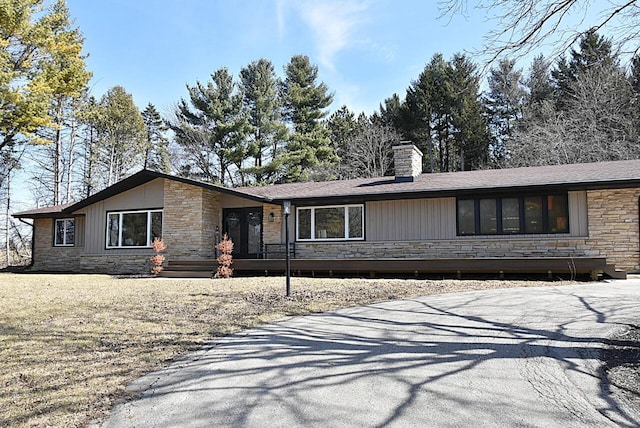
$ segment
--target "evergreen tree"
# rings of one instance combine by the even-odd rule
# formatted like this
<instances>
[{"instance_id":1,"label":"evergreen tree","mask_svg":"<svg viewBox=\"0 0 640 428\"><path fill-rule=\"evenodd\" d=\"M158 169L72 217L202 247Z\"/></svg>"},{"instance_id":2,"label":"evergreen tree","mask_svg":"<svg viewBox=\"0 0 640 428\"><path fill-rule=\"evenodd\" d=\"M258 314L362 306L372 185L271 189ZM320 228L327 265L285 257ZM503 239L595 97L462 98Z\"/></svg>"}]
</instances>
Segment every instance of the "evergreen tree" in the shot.
<instances>
[{"instance_id":1,"label":"evergreen tree","mask_svg":"<svg viewBox=\"0 0 640 428\"><path fill-rule=\"evenodd\" d=\"M167 123L174 132L176 141L183 151L185 164L178 167L181 173L210 182L225 184L245 184L243 164L248 152L245 142L248 126L242 105L243 97L232 77L226 68L222 68L211 74L211 80L206 86L199 82L193 87L188 85L189 103L183 98L174 111L175 117ZM237 181L234 173L240 176Z\"/></svg>"},{"instance_id":2,"label":"evergreen tree","mask_svg":"<svg viewBox=\"0 0 640 428\"><path fill-rule=\"evenodd\" d=\"M142 117L145 125L146 135L146 140L144 168L159 171L165 173L171 173L168 144L168 141L164 134L168 128L153 104L150 102L142 113Z\"/></svg>"},{"instance_id":3,"label":"evergreen tree","mask_svg":"<svg viewBox=\"0 0 640 428\"><path fill-rule=\"evenodd\" d=\"M571 90L573 83L577 81L580 75L587 70L594 67L606 67L617 66L617 57L612 53L611 46L611 42L603 37L598 35L594 30L589 30L581 39L579 45L579 50L571 49L569 61L565 58L560 59L556 68L551 72L555 85L555 89L556 107L560 110L564 110L572 95Z\"/></svg>"},{"instance_id":4,"label":"evergreen tree","mask_svg":"<svg viewBox=\"0 0 640 428\"><path fill-rule=\"evenodd\" d=\"M476 65L466 56L461 54L455 54L450 65L451 75L449 84L452 89L451 122L453 126L452 135L452 148L448 148L445 166L446 170L466 170L479 169L487 164L488 156L488 149L490 138L487 122L483 114L483 107L480 99L479 78Z\"/></svg>"},{"instance_id":5,"label":"evergreen tree","mask_svg":"<svg viewBox=\"0 0 640 428\"><path fill-rule=\"evenodd\" d=\"M275 161L280 153L287 133L286 127L282 122L282 104L278 88L279 82L271 62L265 58L251 63L240 71L240 84L242 89L244 106L247 114L249 126L247 154L253 159L253 164L244 170L249 174L253 175L252 183L262 184L274 182L279 164Z\"/></svg>"},{"instance_id":6,"label":"evergreen tree","mask_svg":"<svg viewBox=\"0 0 640 428\"><path fill-rule=\"evenodd\" d=\"M0 152L9 149L24 137L34 142L47 142L36 137L35 132L42 127L56 127L50 109L53 95L76 95L85 85L89 75L84 69L84 62L80 52L82 48L82 40L77 29L72 28L65 0L59 0L49 9L44 10L44 0L11 0L0 3L0 86Z\"/></svg>"},{"instance_id":7,"label":"evergreen tree","mask_svg":"<svg viewBox=\"0 0 640 428\"><path fill-rule=\"evenodd\" d=\"M489 91L486 97L485 103L487 110L492 138L492 146L490 152L493 165L499 165L503 163L507 156L508 141L511 136L516 123L522 119L522 110L525 94L521 81L521 71L515 69L515 61L509 60L501 60L497 67L491 69L488 78Z\"/></svg>"},{"instance_id":8,"label":"evergreen tree","mask_svg":"<svg viewBox=\"0 0 640 428\"><path fill-rule=\"evenodd\" d=\"M550 62L545 59L543 55L536 56L531 65L525 84L528 93L525 96L525 105L530 109L548 102L553 102L554 90L554 86L551 79L550 68Z\"/></svg>"},{"instance_id":9,"label":"evergreen tree","mask_svg":"<svg viewBox=\"0 0 640 428\"><path fill-rule=\"evenodd\" d=\"M340 179L349 177L350 166L348 162L349 145L353 138L361 131L360 126L356 118L354 113L349 110L347 106L343 106L328 118L327 123L334 152L339 160L335 163L336 175Z\"/></svg>"},{"instance_id":10,"label":"evergreen tree","mask_svg":"<svg viewBox=\"0 0 640 428\"><path fill-rule=\"evenodd\" d=\"M135 105L132 97L122 86L114 86L101 99L98 105L99 113L94 117L97 135L96 161L102 173L101 176L107 179L100 184L106 187L120 180L133 169L143 167L146 146L145 125L141 113Z\"/></svg>"},{"instance_id":11,"label":"evergreen tree","mask_svg":"<svg viewBox=\"0 0 640 428\"><path fill-rule=\"evenodd\" d=\"M403 121L405 128L404 135L426 154L429 160L431 172L437 171L444 171L442 161L449 129L449 119L445 111L450 105L449 67L442 54L436 53L420 74L417 80L411 82L406 94L405 101L406 107L403 111Z\"/></svg>"},{"instance_id":12,"label":"evergreen tree","mask_svg":"<svg viewBox=\"0 0 640 428\"><path fill-rule=\"evenodd\" d=\"M486 121L482 115L482 107L479 96L479 78L474 64L465 55L454 55L453 61L446 62L440 53L434 55L416 80L412 82L407 90L403 125L406 130L403 134L411 140L428 155L431 171L452 171L463 168L477 168L485 164L487 157L488 135Z\"/></svg>"},{"instance_id":13,"label":"evergreen tree","mask_svg":"<svg viewBox=\"0 0 640 428\"><path fill-rule=\"evenodd\" d=\"M285 170L281 181L301 181L309 178L314 171L332 164L337 160L336 156L331 146L328 129L323 126L322 120L327 114L326 108L331 104L333 97L324 83L318 83L318 67L311 64L308 57L303 55L295 55L285 67L285 79L282 85L285 117L291 127L292 132L289 138L286 151L281 160Z\"/></svg>"}]
</instances>

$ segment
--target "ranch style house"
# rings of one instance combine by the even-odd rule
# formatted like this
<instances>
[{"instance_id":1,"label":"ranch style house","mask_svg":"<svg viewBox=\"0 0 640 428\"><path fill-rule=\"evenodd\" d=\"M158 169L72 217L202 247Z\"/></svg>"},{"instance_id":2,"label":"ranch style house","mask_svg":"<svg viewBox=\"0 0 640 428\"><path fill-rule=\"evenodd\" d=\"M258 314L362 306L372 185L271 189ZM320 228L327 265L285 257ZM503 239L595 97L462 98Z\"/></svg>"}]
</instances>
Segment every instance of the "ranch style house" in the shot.
<instances>
[{"instance_id":1,"label":"ranch style house","mask_svg":"<svg viewBox=\"0 0 640 428\"><path fill-rule=\"evenodd\" d=\"M257 187L227 188L145 169L79 202L15 213L16 218L33 219L33 249L32 270L43 271L139 274L150 272L151 242L161 236L167 245L165 276L210 276L216 267L216 243L225 232L234 242L234 267L237 273L283 274L287 247L293 273L374 275L378 273L429 274L503 273L589 274L593 277L621 277L640 269L640 227L639 222L640 160L427 174L422 174L422 153L410 143L394 147L395 176L323 182L304 182Z\"/></svg>"}]
</instances>

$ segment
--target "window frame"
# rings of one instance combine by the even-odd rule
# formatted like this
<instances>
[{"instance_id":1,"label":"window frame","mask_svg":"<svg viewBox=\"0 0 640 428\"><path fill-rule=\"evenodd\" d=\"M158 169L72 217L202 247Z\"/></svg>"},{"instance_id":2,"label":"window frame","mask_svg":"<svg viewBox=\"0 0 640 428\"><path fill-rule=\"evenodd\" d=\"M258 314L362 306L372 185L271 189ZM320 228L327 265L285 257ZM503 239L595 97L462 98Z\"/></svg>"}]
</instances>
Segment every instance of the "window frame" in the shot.
<instances>
[{"instance_id":1,"label":"window frame","mask_svg":"<svg viewBox=\"0 0 640 428\"><path fill-rule=\"evenodd\" d=\"M163 209L148 209L144 210L136 210L114 211L107 211L106 215L105 234L105 249L128 249L151 248L153 239L152 234L152 214L157 213L161 213L162 215L161 227L164 220ZM146 245L140 246L130 246L122 245L123 221L123 216L127 214L140 214L145 212L147 216L146 235L147 241ZM118 215L118 246L109 245L109 218L113 215Z\"/></svg>"},{"instance_id":2,"label":"window frame","mask_svg":"<svg viewBox=\"0 0 640 428\"><path fill-rule=\"evenodd\" d=\"M68 218L60 218L54 220L53 243L53 247L74 247L76 238L76 219L72 217ZM67 221L73 222L73 242L69 243L65 241L67 241ZM57 237L58 226L58 222L63 222L64 225L63 230L63 243L58 243Z\"/></svg>"},{"instance_id":3,"label":"window frame","mask_svg":"<svg viewBox=\"0 0 640 428\"><path fill-rule=\"evenodd\" d=\"M456 236L460 237L477 236L507 236L530 235L553 235L570 234L571 229L570 225L569 200L567 192L562 193L554 192L552 193L530 193L515 195L510 194L500 195L481 195L473 197L460 197L456 198ZM550 212L548 203L550 197L561 197L564 201L566 209L566 230L557 231L553 231L550 222ZM527 221L526 208L526 200L533 198L541 198L541 213L542 227L540 231L531 232L527 232L526 221ZM491 200L495 201L496 233L481 233L481 226L480 205L480 200ZM508 231L504 231L503 200L518 199L518 212L519 232ZM459 205L461 201L473 201L474 211L474 233L461 233L460 228L460 214Z\"/></svg>"},{"instance_id":4,"label":"window frame","mask_svg":"<svg viewBox=\"0 0 640 428\"><path fill-rule=\"evenodd\" d=\"M305 206L296 207L296 221L295 225L296 241L305 242L317 242L322 241L326 242L347 241L361 241L365 240L365 209L364 204L344 204L340 205ZM344 208L344 236L336 238L315 238L315 225L316 217L315 213L317 209L330 209L333 208ZM350 237L350 229L349 212L351 208L359 208L362 214L360 228L362 232L360 237ZM300 223L299 225L300 212L306 210L310 211L310 238L300 238Z\"/></svg>"}]
</instances>

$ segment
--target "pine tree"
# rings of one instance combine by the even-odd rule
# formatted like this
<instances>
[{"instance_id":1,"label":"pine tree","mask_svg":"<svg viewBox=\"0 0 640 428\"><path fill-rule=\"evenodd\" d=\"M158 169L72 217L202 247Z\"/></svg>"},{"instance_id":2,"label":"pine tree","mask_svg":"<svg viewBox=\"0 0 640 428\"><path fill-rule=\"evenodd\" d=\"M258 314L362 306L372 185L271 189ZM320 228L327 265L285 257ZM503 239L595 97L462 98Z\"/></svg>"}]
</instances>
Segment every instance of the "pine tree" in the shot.
<instances>
[{"instance_id":1,"label":"pine tree","mask_svg":"<svg viewBox=\"0 0 640 428\"><path fill-rule=\"evenodd\" d=\"M461 54L456 54L452 59L450 67L451 72L450 85L452 89L451 122L453 126L452 135L452 147L449 151L446 166L448 170L468 170L479 169L487 164L488 156L488 149L490 138L487 121L483 115L483 108L480 100L479 79L476 65L467 57Z\"/></svg>"},{"instance_id":2,"label":"pine tree","mask_svg":"<svg viewBox=\"0 0 640 428\"><path fill-rule=\"evenodd\" d=\"M490 128L492 136L492 146L490 151L492 163L496 165L502 164L506 158L507 154L508 141L512 134L516 123L522 119L522 109L525 95L525 91L521 83L521 71L515 69L515 61L509 60L501 60L496 68L492 68L489 73L488 80L489 91L486 96L485 103L489 119Z\"/></svg>"},{"instance_id":3,"label":"pine tree","mask_svg":"<svg viewBox=\"0 0 640 428\"><path fill-rule=\"evenodd\" d=\"M292 132L287 144L287 149L281 160L285 170L281 181L300 181L309 178L316 168L333 164L337 159L330 142L328 129L323 126L322 120L327 114L326 108L332 103L333 97L324 83L318 83L318 67L311 64L308 57L303 55L295 55L285 67L286 76L282 86L285 117L291 126Z\"/></svg>"},{"instance_id":4,"label":"pine tree","mask_svg":"<svg viewBox=\"0 0 640 428\"><path fill-rule=\"evenodd\" d=\"M279 164L275 161L278 157L287 134L286 126L282 122L282 103L279 92L279 80L275 74L274 68L271 62L265 58L251 63L240 71L240 83L243 96L244 107L246 111L249 125L247 155L253 159L253 164L243 170L253 176L252 182L258 184L273 183L275 179Z\"/></svg>"},{"instance_id":5,"label":"pine tree","mask_svg":"<svg viewBox=\"0 0 640 428\"><path fill-rule=\"evenodd\" d=\"M132 97L122 86L114 86L101 99L98 105L99 113L95 118L96 122L97 137L96 160L105 180L100 185L109 186L120 180L133 169L143 167L146 144L145 125L141 113L135 105Z\"/></svg>"},{"instance_id":6,"label":"pine tree","mask_svg":"<svg viewBox=\"0 0 640 428\"><path fill-rule=\"evenodd\" d=\"M174 111L174 118L167 123L174 132L176 141L183 151L185 164L177 167L181 174L185 174L211 182L226 184L245 184L242 165L247 156L246 137L248 130L248 123L243 111L242 102L242 94L238 93L236 83L226 68L222 68L211 74L211 81L205 85L199 82L194 86L187 85L189 101L182 99ZM240 175L239 180L235 180L234 173Z\"/></svg>"},{"instance_id":7,"label":"pine tree","mask_svg":"<svg viewBox=\"0 0 640 428\"><path fill-rule=\"evenodd\" d=\"M84 69L84 62L80 52L82 48L82 40L77 29L72 28L65 0L59 0L49 9L44 10L44 0L11 0L0 3L0 31L2 38L0 42L0 100L0 152L8 149L25 138L33 142L49 142L38 138L34 133L43 127L56 127L50 111L53 95L62 95L75 96L86 84L88 74Z\"/></svg>"},{"instance_id":8,"label":"pine tree","mask_svg":"<svg viewBox=\"0 0 640 428\"><path fill-rule=\"evenodd\" d=\"M574 82L576 82L582 73L594 67L606 67L617 66L618 61L616 57L612 52L612 47L611 42L602 36L600 36L593 30L589 30L581 39L579 45L579 50L571 49L569 61L565 58L560 59L556 67L551 73L554 80L555 88L556 107L560 110L564 110L572 95L571 89Z\"/></svg>"},{"instance_id":9,"label":"pine tree","mask_svg":"<svg viewBox=\"0 0 640 428\"><path fill-rule=\"evenodd\" d=\"M163 133L168 129L160 115L152 103L149 103L142 113L142 117L145 125L146 133L146 142L144 168L159 171L165 173L171 173L168 144L168 140Z\"/></svg>"}]
</instances>

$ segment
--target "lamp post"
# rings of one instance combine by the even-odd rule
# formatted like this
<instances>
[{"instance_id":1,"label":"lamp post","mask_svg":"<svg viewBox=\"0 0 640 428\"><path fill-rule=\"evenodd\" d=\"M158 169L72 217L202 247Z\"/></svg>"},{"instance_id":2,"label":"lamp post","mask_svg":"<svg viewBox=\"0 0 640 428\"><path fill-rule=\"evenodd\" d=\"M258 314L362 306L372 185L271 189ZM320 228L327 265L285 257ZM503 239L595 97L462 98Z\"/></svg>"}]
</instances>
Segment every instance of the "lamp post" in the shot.
<instances>
[{"instance_id":1,"label":"lamp post","mask_svg":"<svg viewBox=\"0 0 640 428\"><path fill-rule=\"evenodd\" d=\"M283 212L285 216L285 248L286 270L286 297L290 296L290 247L289 224L289 216L291 212L291 201L283 201Z\"/></svg>"}]
</instances>

